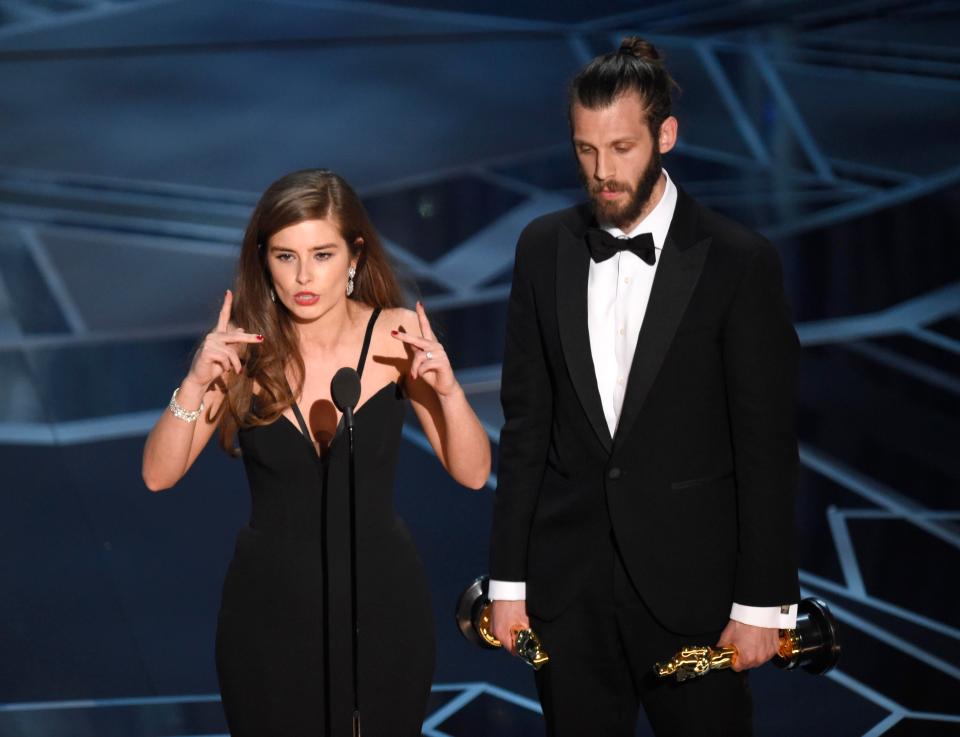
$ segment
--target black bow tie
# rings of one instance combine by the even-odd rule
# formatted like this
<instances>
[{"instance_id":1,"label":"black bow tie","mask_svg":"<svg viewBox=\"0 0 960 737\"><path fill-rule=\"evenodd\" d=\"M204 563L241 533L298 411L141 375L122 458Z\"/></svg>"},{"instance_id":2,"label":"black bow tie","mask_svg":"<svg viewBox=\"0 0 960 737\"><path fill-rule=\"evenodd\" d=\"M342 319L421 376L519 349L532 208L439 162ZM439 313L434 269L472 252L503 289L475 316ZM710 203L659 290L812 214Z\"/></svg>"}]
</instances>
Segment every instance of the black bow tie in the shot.
<instances>
[{"instance_id":1,"label":"black bow tie","mask_svg":"<svg viewBox=\"0 0 960 737\"><path fill-rule=\"evenodd\" d=\"M632 252L649 265L654 265L656 261L656 255L653 237L651 233L642 233L632 238L618 238L600 228L589 228L586 234L586 241L594 262L599 263L610 258L620 251L627 250Z\"/></svg>"}]
</instances>

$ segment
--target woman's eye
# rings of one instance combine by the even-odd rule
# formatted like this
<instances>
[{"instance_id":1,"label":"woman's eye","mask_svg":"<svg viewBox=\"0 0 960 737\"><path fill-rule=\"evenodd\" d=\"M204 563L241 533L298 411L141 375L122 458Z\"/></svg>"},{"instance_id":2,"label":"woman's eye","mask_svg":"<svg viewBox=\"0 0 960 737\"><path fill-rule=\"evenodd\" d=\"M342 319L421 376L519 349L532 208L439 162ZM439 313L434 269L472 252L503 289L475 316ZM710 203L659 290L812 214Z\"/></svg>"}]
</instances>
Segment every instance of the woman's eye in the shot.
<instances>
[{"instance_id":1,"label":"woman's eye","mask_svg":"<svg viewBox=\"0 0 960 737\"><path fill-rule=\"evenodd\" d=\"M331 257L332 254L328 252L317 252L315 257L319 260L326 260Z\"/></svg>"},{"instance_id":2,"label":"woman's eye","mask_svg":"<svg viewBox=\"0 0 960 737\"><path fill-rule=\"evenodd\" d=\"M282 262L286 262L290 261L294 258L293 254L287 253L281 253L277 255L277 259Z\"/></svg>"}]
</instances>

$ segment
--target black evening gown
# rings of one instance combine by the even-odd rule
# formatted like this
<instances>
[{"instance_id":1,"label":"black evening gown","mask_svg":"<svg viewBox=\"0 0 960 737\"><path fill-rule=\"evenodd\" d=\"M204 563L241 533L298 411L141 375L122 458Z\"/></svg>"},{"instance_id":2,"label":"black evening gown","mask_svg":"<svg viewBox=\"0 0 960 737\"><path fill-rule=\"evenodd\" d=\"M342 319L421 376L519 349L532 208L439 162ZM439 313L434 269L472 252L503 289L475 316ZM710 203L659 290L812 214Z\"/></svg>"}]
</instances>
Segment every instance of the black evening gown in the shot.
<instances>
[{"instance_id":1,"label":"black evening gown","mask_svg":"<svg viewBox=\"0 0 960 737\"><path fill-rule=\"evenodd\" d=\"M342 422L322 459L317 455L298 406L294 406L300 429L283 416L269 425L240 430L239 439L252 497L250 524L240 531L224 585L217 629L216 658L222 701L233 737L338 737L350 735L353 698L352 671L348 437ZM432 615L426 578L408 530L393 508L394 475L406 404L398 383L392 382L364 400L355 413L355 431L359 638L359 699L363 737L412 737L420 734L433 672L435 650ZM369 321L357 370L362 373L378 309Z\"/></svg>"}]
</instances>

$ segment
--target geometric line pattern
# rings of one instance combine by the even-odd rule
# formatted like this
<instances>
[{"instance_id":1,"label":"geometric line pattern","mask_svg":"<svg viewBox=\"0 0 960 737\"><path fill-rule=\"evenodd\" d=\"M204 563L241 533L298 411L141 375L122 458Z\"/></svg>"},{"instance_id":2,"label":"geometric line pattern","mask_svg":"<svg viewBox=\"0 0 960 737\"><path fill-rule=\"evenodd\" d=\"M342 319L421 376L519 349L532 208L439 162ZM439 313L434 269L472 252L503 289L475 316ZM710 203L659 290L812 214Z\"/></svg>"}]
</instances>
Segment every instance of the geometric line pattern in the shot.
<instances>
[{"instance_id":1,"label":"geometric line pattern","mask_svg":"<svg viewBox=\"0 0 960 737\"><path fill-rule=\"evenodd\" d=\"M674 159L694 171L716 169L724 173L698 178L678 177L697 199L715 208L762 212L751 224L776 242L850 222L958 185L960 173L955 156L922 163L916 153L899 159L860 155L832 144L842 122L824 132L818 119L844 107L842 98L826 112L803 85L815 78L817 89L850 83L879 84L889 97L930 94L945 109L960 100L960 53L929 38L903 38L910 22L929 14L935 23L945 8L905 3L878 6L845 0L829 8L779 0L767 4L686 2L654 2L622 12L590 17L595 8L543 8L548 20L364 2L285 0L284 5L360 14L372 24L390 19L457 24L459 42L485 38L561 39L580 63L637 29L679 61L717 103L711 128L734 132L728 141L682 133ZM89 242L145 260L160 254L198 264L196 271L233 262L245 219L257 197L246 191L6 166L0 168L0 247L24 254L66 329L26 331L14 312L16 284L0 273L0 362L0 374L22 363L28 384L40 385L37 352L136 345L196 337L209 327L193 319L171 318L141 327L95 327L68 268L60 266L57 242ZM822 511L842 582L807 569L800 572L804 595L822 596L846 627L941 674L955 688L960 668L912 633L911 628L960 643L960 628L872 592L854 530L856 523L901 523L952 552L960 548L957 509L932 508L812 441L801 444L802 468L866 504L830 503ZM472 177L521 201L436 258L427 258L414 242L385 241L390 254L415 280L437 288L424 300L432 311L501 307L507 298L514 241L525 221L580 198L566 141L544 140L525 148L402 177L361 189L361 195L382 197ZM832 348L952 399L960 393L959 373L945 361L935 366L877 340L907 336L956 360L960 339L935 330L936 323L960 316L960 282L954 282L873 312L802 322L796 326L803 348ZM33 419L0 416L0 444L64 445L145 434L160 409L58 420L41 401ZM18 0L3 3L0 46L38 31L115 18L171 4L170 0L46 2ZM882 735L912 720L960 725L960 715L909 708L866 678L841 669L826 678L887 712L866 734ZM424 723L424 735L444 737L444 723L488 697L527 713L540 713L538 704L487 682L435 684L434 695L450 696ZM218 701L210 695L0 705L1 715ZM0 49L0 64L110 54L110 48L32 50ZM499 364L488 362L458 374L472 398L487 398L499 389ZM869 27L875 14L887 11L904 19L895 38L833 31L848 22ZM406 441L429 452L429 444L419 429L408 423L402 434ZM229 54L230 43L206 50L198 43L179 46L183 53ZM243 41L243 48L283 50L281 41L257 38ZM496 442L500 418L495 411L481 415L488 434ZM160 51L147 45L123 47L123 57L133 59ZM297 48L333 48L330 39L292 39ZM773 33L786 18L791 25L791 43L781 43ZM366 38L351 37L336 44L369 49ZM531 168L552 172L545 180L529 175ZM430 31L405 42L429 43ZM776 208L786 198L792 208Z\"/></svg>"}]
</instances>

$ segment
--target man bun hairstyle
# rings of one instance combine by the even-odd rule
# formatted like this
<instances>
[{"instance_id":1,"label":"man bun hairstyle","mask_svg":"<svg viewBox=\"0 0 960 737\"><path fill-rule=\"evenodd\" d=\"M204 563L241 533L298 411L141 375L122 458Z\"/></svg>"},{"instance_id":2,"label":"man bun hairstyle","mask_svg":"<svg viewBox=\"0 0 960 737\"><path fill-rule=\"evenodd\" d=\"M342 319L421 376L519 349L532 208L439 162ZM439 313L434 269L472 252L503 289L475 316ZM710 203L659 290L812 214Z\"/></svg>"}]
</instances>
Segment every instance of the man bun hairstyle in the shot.
<instances>
[{"instance_id":1,"label":"man bun hairstyle","mask_svg":"<svg viewBox=\"0 0 960 737\"><path fill-rule=\"evenodd\" d=\"M639 37L629 36L622 40L618 50L596 57L574 77L569 86L569 106L571 114L574 103L589 109L606 108L624 94L631 92L638 93L645 109L648 125L652 135L656 137L664 120L671 115L672 104L671 91L680 89L668 72L658 51L653 44Z\"/></svg>"},{"instance_id":2,"label":"man bun hairstyle","mask_svg":"<svg viewBox=\"0 0 960 737\"><path fill-rule=\"evenodd\" d=\"M660 60L660 55L656 48L649 42L638 37L628 36L623 39L616 54L630 54L639 59L650 61L656 61Z\"/></svg>"}]
</instances>

